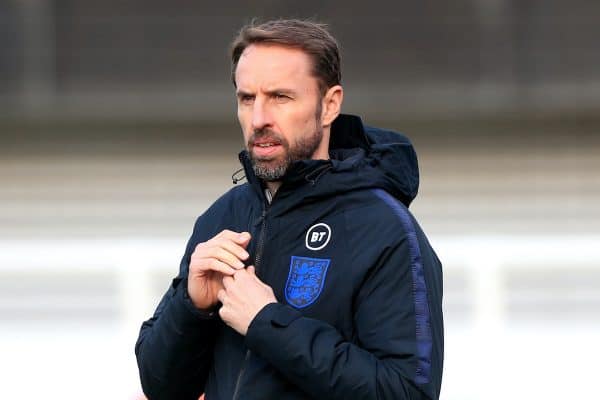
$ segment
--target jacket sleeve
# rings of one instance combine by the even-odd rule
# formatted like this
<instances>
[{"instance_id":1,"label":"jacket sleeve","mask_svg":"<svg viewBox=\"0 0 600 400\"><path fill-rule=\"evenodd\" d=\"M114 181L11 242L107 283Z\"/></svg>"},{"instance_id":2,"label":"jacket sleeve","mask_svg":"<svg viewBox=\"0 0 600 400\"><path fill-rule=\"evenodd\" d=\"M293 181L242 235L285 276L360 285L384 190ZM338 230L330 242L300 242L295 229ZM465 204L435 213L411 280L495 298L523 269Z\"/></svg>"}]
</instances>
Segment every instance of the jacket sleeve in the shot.
<instances>
[{"instance_id":1,"label":"jacket sleeve","mask_svg":"<svg viewBox=\"0 0 600 400\"><path fill-rule=\"evenodd\" d=\"M424 281L415 278L409 246L409 241L405 236L392 248L387 248L380 256L374 269L356 295L354 319L357 338L347 342L333 326L325 322L303 316L299 311L281 303L272 303L263 308L251 323L245 340L248 347L265 359L290 380L315 398L344 399L427 399L438 397L431 389L428 375L431 364L430 353L432 342L429 320L423 320L422 309L428 309L426 287L417 288Z\"/></svg>"},{"instance_id":2,"label":"jacket sleeve","mask_svg":"<svg viewBox=\"0 0 600 400\"><path fill-rule=\"evenodd\" d=\"M218 328L218 319L215 313L203 312L195 308L187 294L187 277L190 257L197 243L206 239L202 233L203 217L199 217L181 262L179 275L168 289L151 318L143 323L138 338L135 349L143 391L151 400L164 399L197 399L202 392L211 366L215 336Z\"/></svg>"}]
</instances>

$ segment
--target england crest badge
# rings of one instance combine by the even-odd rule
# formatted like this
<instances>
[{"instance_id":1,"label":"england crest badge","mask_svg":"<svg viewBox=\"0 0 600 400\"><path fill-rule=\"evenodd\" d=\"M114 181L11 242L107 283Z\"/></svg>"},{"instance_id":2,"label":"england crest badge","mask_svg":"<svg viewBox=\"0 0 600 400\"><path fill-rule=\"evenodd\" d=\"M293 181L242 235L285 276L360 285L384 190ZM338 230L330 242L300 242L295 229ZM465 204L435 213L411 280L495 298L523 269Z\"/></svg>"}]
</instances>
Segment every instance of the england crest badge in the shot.
<instances>
[{"instance_id":1,"label":"england crest badge","mask_svg":"<svg viewBox=\"0 0 600 400\"><path fill-rule=\"evenodd\" d=\"M288 303L297 308L303 308L308 306L314 302L319 296L323 288L328 267L330 263L330 259L323 259L293 256L291 258L289 273L285 288L285 296Z\"/></svg>"}]
</instances>

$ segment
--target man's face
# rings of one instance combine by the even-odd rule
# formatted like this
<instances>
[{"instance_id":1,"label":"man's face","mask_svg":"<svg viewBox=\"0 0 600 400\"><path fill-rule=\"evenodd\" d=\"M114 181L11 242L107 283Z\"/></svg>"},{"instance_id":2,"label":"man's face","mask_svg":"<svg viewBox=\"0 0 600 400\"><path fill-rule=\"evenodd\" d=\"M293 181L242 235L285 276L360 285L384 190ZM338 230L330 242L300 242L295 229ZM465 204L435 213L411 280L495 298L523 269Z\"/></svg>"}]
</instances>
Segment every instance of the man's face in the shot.
<instances>
[{"instance_id":1,"label":"man's face","mask_svg":"<svg viewBox=\"0 0 600 400\"><path fill-rule=\"evenodd\" d=\"M290 163L297 160L316 158L328 159L327 144L323 142L323 128L321 124L321 97L317 80L311 73L311 59L301 50L275 45L258 44L247 47L240 57L235 74L237 93L238 117L244 136L244 140L257 176L267 181L277 181L283 176Z\"/></svg>"}]
</instances>

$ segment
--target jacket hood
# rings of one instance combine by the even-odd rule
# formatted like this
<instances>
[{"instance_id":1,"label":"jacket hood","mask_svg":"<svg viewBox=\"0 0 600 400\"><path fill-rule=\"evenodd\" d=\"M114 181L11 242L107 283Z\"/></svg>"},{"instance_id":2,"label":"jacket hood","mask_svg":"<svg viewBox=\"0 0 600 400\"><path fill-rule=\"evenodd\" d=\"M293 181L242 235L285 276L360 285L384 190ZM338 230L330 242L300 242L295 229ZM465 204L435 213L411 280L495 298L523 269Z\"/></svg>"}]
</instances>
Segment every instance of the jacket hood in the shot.
<instances>
[{"instance_id":1,"label":"jacket hood","mask_svg":"<svg viewBox=\"0 0 600 400\"><path fill-rule=\"evenodd\" d=\"M330 160L303 160L292 163L283 179L282 185L276 197L294 197L307 201L324 196L331 196L343 192L360 189L377 188L384 189L398 199L408 207L417 194L419 183L418 163L416 153L409 139L404 135L390 131L363 125L359 117L340 113L332 125L329 148ZM262 191L262 184L253 172L247 151L241 151L240 156L249 183ZM303 191L300 187L306 187Z\"/></svg>"},{"instance_id":2,"label":"jacket hood","mask_svg":"<svg viewBox=\"0 0 600 400\"><path fill-rule=\"evenodd\" d=\"M342 114L333 123L330 142L330 151L334 165L339 170L347 168L349 164L360 173L360 180L368 180L371 186L384 189L408 206L417 195L419 184L419 175L417 155L412 144L408 138L402 134L391 131L363 125L361 119L357 116ZM355 182L359 187L366 183Z\"/></svg>"}]
</instances>

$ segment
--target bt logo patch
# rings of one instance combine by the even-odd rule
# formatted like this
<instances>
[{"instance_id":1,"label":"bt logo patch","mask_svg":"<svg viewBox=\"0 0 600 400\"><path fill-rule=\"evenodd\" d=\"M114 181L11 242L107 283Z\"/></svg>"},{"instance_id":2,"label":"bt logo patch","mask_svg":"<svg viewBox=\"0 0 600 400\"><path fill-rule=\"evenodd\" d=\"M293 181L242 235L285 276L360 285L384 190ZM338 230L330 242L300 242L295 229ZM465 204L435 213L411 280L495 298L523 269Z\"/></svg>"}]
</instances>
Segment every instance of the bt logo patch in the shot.
<instances>
[{"instance_id":1,"label":"bt logo patch","mask_svg":"<svg viewBox=\"0 0 600 400\"><path fill-rule=\"evenodd\" d=\"M308 249L316 251L323 249L327 245L331 238L331 228L327 224L323 223L319 223L312 226L307 232L305 240L305 244Z\"/></svg>"}]
</instances>

